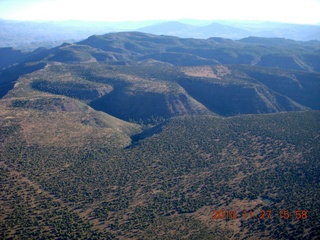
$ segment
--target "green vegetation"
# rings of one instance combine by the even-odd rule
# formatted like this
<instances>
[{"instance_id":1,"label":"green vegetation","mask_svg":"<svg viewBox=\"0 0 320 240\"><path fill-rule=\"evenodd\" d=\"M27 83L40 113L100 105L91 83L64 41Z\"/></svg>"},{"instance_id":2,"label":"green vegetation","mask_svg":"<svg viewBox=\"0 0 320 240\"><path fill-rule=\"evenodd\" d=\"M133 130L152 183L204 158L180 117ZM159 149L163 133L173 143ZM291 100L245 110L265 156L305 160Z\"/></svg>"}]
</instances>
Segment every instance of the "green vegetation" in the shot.
<instances>
[{"instance_id":1,"label":"green vegetation","mask_svg":"<svg viewBox=\"0 0 320 240\"><path fill-rule=\"evenodd\" d=\"M6 174L23 173L25 177L24 184L29 181L33 184L27 189L23 188L27 193L41 189L46 195L50 204L57 202L62 203L54 208L50 207L45 211L54 215L56 208L63 210L75 217L82 216L75 221L80 223L71 229L81 228L87 235L89 230L82 224L87 224L101 233L143 238L159 237L163 231L168 233L167 239L185 236L196 239L200 236L205 239L211 239L212 235L227 239L232 236L251 237L268 237L284 239L289 236L312 238L319 234L317 213L319 208L317 202L320 192L319 185L319 133L318 123L320 119L320 112L298 112L264 115L251 115L227 118L209 116L201 117L182 117L173 119L163 127L160 133L148 138L129 148L109 151L93 145L94 149L82 149L66 147L51 147L27 146L16 138L2 146L1 160L5 158ZM235 209L240 213L246 206L251 206L255 216L259 216L261 209L271 209L274 214L271 219L264 220L256 219L243 220L237 230L216 220L210 219L214 209ZM285 208L292 213L300 209L308 211L308 217L305 221L295 219L281 220L277 213ZM23 225L32 216L38 216L43 210L37 205L25 208L29 214L21 221ZM8 126L1 131L20 135L20 129L10 130ZM270 205L261 201L261 197L271 198L276 203ZM55 221L46 224L54 228L61 228ZM3 194L14 194L16 188L9 188ZM21 227L32 230L32 224ZM43 235L50 234L43 230Z\"/></svg>"},{"instance_id":2,"label":"green vegetation","mask_svg":"<svg viewBox=\"0 0 320 240\"><path fill-rule=\"evenodd\" d=\"M91 37L79 44L60 46L39 60L11 67L0 72L0 86L7 86L0 101L0 205L0 239L25 239L30 238L53 239L241 239L316 239L320 234L318 211L320 195L320 150L319 73L310 71L308 63L302 63L310 72L252 66L247 60L260 58L264 53L273 54L280 46L273 43L269 50L260 46L250 50L249 44L219 39L199 40L149 35L138 33L122 33ZM213 219L213 210L237 210L237 219ZM221 59L250 65L221 65ZM259 219L262 210L273 212L269 218ZM219 54L216 48L217 44L227 44ZM246 219L241 215L244 209L250 217ZM305 46L300 46L299 51L307 53ZM211 57L220 56L219 64ZM282 52L292 51L289 45Z\"/></svg>"}]
</instances>

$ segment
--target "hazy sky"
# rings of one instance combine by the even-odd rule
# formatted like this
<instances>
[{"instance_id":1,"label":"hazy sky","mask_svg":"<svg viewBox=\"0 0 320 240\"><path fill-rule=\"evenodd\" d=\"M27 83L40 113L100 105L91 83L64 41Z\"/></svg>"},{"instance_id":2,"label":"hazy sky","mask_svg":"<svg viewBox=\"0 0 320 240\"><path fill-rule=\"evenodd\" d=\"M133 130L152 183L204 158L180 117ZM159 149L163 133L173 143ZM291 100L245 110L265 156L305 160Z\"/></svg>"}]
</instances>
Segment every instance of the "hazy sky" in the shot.
<instances>
[{"instance_id":1,"label":"hazy sky","mask_svg":"<svg viewBox=\"0 0 320 240\"><path fill-rule=\"evenodd\" d=\"M169 20L190 19L213 20L221 19L244 20L262 20L287 22L296 23L320 23L320 0L210 0L125 0L26 0L0 0L0 18L4 19L25 20L72 20L117 21L158 20Z\"/></svg>"}]
</instances>

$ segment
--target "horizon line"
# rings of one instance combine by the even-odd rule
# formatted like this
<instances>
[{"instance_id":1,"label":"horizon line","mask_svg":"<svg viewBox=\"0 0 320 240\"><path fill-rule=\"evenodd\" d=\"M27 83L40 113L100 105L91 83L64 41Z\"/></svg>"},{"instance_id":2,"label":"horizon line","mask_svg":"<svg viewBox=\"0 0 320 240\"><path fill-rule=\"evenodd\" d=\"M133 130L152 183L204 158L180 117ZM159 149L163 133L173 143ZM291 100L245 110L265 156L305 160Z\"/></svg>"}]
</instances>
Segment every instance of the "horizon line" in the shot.
<instances>
[{"instance_id":1,"label":"horizon line","mask_svg":"<svg viewBox=\"0 0 320 240\"><path fill-rule=\"evenodd\" d=\"M237 19L198 19L194 18L172 19L156 19L134 20L91 20L71 19L59 20L37 19L39 20L33 19L26 19L24 20L0 18L0 20L4 21L23 22L44 22L51 23L55 22L59 23L68 22L76 22L97 23L128 23L149 22L177 22L188 21L209 22L229 22L233 23L236 22L257 23L281 23L285 24L302 25L320 25L320 22L312 23L307 23L287 22L283 21L265 20L259 20ZM191 22L190 25L192 25Z\"/></svg>"}]
</instances>

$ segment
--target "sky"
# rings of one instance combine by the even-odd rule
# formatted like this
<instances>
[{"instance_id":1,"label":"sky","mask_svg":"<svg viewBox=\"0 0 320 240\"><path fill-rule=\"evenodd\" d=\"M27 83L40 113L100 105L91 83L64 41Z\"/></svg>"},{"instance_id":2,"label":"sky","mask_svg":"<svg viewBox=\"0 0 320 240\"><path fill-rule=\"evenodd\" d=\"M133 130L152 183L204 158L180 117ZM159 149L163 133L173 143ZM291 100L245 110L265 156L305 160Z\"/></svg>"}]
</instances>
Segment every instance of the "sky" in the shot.
<instances>
[{"instance_id":1,"label":"sky","mask_svg":"<svg viewBox=\"0 0 320 240\"><path fill-rule=\"evenodd\" d=\"M153 20L174 20L187 19L210 20L248 20L271 21L306 24L311 24L320 23L320 0L210 0L111 0L11 0L0 0L0 19L21 20L61 21L68 20L101 21L130 21Z\"/></svg>"}]
</instances>

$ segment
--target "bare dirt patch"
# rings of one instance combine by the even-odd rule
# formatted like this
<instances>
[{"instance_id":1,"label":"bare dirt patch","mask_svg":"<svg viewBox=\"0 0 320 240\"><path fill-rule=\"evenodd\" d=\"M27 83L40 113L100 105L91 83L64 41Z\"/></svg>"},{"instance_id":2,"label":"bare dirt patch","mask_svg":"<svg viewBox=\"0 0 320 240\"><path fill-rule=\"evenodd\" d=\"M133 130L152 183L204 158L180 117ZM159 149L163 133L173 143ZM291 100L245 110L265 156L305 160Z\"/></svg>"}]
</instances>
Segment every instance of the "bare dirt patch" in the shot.
<instances>
[{"instance_id":1,"label":"bare dirt patch","mask_svg":"<svg viewBox=\"0 0 320 240\"><path fill-rule=\"evenodd\" d=\"M185 67L181 68L182 72L189 76L198 77L202 77L220 79L224 76L230 74L231 72L228 68L228 67L222 65L218 65L216 66L203 66Z\"/></svg>"},{"instance_id":2,"label":"bare dirt patch","mask_svg":"<svg viewBox=\"0 0 320 240\"><path fill-rule=\"evenodd\" d=\"M198 66L194 67L186 67L182 68L182 72L189 76L200 77L216 78L219 77L215 74L210 66Z\"/></svg>"}]
</instances>

